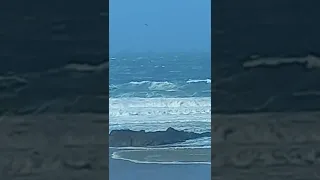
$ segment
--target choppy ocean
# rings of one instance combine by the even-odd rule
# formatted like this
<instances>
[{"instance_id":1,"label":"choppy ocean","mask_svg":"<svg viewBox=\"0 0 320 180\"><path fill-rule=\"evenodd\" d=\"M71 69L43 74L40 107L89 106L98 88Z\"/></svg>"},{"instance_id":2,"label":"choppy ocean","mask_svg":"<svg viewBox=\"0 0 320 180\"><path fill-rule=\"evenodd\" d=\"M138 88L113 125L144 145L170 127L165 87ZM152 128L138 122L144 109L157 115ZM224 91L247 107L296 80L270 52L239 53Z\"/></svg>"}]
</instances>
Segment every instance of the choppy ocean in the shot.
<instances>
[{"instance_id":1,"label":"choppy ocean","mask_svg":"<svg viewBox=\"0 0 320 180\"><path fill-rule=\"evenodd\" d=\"M166 130L169 126L181 130L196 132L206 132L210 131L211 125L210 119L211 109L211 78L210 64L211 62L210 53L150 53L148 54L135 54L117 55L110 57L110 79L109 88L110 96L109 100L110 122L110 130L119 129L144 130L149 131ZM138 149L126 148L116 152L113 156L115 158L148 163L152 162L163 163L182 163L186 162L201 163L209 163L210 159L210 152L211 138L202 138L172 145L166 147L152 148L140 148ZM198 155L190 155L196 152L198 152Z\"/></svg>"}]
</instances>

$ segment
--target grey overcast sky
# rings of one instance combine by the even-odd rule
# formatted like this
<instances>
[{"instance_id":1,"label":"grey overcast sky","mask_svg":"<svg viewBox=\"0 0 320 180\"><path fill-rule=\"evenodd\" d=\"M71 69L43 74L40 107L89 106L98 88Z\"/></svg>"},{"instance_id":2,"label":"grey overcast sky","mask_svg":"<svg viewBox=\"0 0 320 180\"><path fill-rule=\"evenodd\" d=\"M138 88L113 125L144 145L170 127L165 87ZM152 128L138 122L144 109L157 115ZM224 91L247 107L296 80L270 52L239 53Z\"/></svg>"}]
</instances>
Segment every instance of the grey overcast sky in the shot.
<instances>
[{"instance_id":1,"label":"grey overcast sky","mask_svg":"<svg viewBox=\"0 0 320 180\"><path fill-rule=\"evenodd\" d=\"M129 52L175 52L210 51L210 34L211 23L210 0L110 0L110 27L110 53Z\"/></svg>"}]
</instances>

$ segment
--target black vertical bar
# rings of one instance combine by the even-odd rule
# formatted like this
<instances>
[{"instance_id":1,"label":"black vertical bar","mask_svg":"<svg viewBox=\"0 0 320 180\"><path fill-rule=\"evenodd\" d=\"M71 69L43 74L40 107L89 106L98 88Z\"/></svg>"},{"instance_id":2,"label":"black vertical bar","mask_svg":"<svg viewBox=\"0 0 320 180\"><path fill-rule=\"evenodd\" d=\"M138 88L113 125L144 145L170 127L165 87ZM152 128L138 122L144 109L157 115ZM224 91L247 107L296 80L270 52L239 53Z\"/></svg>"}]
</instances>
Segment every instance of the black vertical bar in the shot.
<instances>
[{"instance_id":1,"label":"black vertical bar","mask_svg":"<svg viewBox=\"0 0 320 180\"><path fill-rule=\"evenodd\" d=\"M0 1L0 126L0 179L4 180L23 179L59 179L63 180L72 179L108 179L108 117L109 71L108 67L109 51L109 35L108 0L88 1L77 1L73 0L61 1L46 1L35 0L31 1Z\"/></svg>"},{"instance_id":2,"label":"black vertical bar","mask_svg":"<svg viewBox=\"0 0 320 180\"><path fill-rule=\"evenodd\" d=\"M317 19L320 14L318 10L319 1L280 0L274 1L259 0L229 1L217 0L212 2L212 144L212 178L229 179L284 179L288 178L311 179L319 178L318 168L319 148L319 134L317 130L320 126L318 119L320 98L318 93L320 89L318 80L320 76L319 65L320 60L319 51L319 34L320 24Z\"/></svg>"}]
</instances>

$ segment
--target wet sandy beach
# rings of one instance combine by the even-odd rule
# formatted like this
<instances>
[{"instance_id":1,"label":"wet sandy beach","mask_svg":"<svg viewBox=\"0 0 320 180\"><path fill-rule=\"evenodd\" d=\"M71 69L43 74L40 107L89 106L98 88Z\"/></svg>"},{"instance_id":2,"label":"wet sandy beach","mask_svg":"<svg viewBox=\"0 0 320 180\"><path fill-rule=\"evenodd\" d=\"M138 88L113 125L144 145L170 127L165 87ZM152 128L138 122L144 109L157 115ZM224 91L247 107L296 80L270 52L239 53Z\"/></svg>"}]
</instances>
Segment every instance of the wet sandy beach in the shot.
<instances>
[{"instance_id":1,"label":"wet sandy beach","mask_svg":"<svg viewBox=\"0 0 320 180\"><path fill-rule=\"evenodd\" d=\"M156 180L162 180L166 179L171 180L181 179L192 180L210 180L210 165L198 164L155 164L135 163L127 161L121 160L117 160L109 158L110 165L110 169L109 180L147 180L151 179ZM111 156L112 151L110 151Z\"/></svg>"}]
</instances>

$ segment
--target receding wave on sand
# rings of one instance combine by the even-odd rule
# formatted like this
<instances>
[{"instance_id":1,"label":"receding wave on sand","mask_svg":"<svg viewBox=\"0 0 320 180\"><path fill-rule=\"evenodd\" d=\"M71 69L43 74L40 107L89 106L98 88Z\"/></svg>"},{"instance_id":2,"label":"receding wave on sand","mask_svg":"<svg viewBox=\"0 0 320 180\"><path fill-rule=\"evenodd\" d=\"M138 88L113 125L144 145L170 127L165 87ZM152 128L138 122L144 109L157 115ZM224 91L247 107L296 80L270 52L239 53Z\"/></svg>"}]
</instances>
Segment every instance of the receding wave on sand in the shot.
<instances>
[{"instance_id":1,"label":"receding wave on sand","mask_svg":"<svg viewBox=\"0 0 320 180\"><path fill-rule=\"evenodd\" d=\"M129 161L134 163L147 164L206 164L211 165L211 148L174 148L170 147L168 148L155 148L123 149L119 149L111 154L111 158L113 159Z\"/></svg>"}]
</instances>

